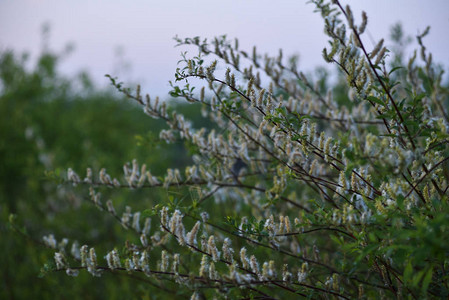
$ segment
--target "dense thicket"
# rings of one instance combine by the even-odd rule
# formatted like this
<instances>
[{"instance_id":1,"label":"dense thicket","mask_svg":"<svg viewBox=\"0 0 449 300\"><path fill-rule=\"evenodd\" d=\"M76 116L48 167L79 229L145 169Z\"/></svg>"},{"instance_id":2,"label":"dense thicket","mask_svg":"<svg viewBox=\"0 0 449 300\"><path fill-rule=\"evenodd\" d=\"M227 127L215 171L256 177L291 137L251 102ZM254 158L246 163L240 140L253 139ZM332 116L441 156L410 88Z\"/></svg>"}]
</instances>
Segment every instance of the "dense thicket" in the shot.
<instances>
[{"instance_id":1,"label":"dense thicket","mask_svg":"<svg viewBox=\"0 0 449 300\"><path fill-rule=\"evenodd\" d=\"M135 287L159 291L151 296L163 298L170 294L180 298L229 298L288 299L297 297L354 299L391 298L435 298L448 296L448 217L449 160L448 87L442 81L443 70L433 62L423 43L427 30L416 37L419 47L411 58L404 58L401 48L386 49L383 39L371 49L364 44L363 36L368 20L364 11L359 18L336 0L330 2L312 1L323 18L329 43L322 54L325 61L338 67L340 80L329 86L325 76L315 82L298 69L295 59L284 59L282 51L275 57L240 49L238 43L222 37L210 41L196 37L176 40L179 45L197 46L198 56L184 55L176 72L171 96L201 107L202 116L210 120L211 126L191 121L168 102L142 94L139 86L134 91L113 77L109 77L116 89L143 109L135 115L152 117L164 125L156 137L172 147L182 143L192 159L187 165L177 161L163 171L156 166L166 151L146 150L149 156L113 157L110 161L92 160L79 165L64 156L60 167L72 163L61 181L57 211L46 210L41 218L48 220L70 211L66 203L77 203L82 207L71 214L74 219L70 224L56 223L56 234L46 234L41 241L46 247L54 249L54 260L45 265L46 278L61 278L55 272L77 277L72 281L80 283L79 277L89 273L100 283L97 277L122 276L136 279ZM399 27L395 27L392 35L398 46L406 41ZM112 111L95 120L101 123ZM110 140L102 131L100 139ZM123 166L123 172L117 172L117 165Z\"/></svg>"}]
</instances>

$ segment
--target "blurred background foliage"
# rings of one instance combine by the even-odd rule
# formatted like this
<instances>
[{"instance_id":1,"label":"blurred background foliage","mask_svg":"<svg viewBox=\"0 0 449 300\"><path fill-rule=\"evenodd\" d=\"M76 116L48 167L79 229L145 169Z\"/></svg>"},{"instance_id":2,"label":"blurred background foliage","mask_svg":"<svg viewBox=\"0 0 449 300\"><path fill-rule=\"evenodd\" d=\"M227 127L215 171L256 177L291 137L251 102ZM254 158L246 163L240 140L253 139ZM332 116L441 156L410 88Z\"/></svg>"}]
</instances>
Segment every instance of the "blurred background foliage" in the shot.
<instances>
[{"instance_id":1,"label":"blurred background foliage","mask_svg":"<svg viewBox=\"0 0 449 300\"><path fill-rule=\"evenodd\" d=\"M0 299L64 299L68 298L97 299L150 298L151 287L131 279L125 274L106 274L101 278L94 278L82 271L77 280L55 274L39 276L40 270L46 262L53 260L54 251L47 249L41 244L43 236L53 233L58 241L65 237L83 237L79 244L100 245L99 254L118 243L114 233L120 231L123 237L123 230L109 215L100 213L94 206L70 192L70 188L58 181L69 167L79 171L91 167L96 175L102 167L106 167L111 175L119 177L122 173L122 164L135 158L140 162L151 166L152 173L162 175L167 167L181 168L191 161L183 144L168 145L157 136L164 123L149 118L136 106L113 90L96 88L86 72L70 77L64 76L58 72L58 66L68 53L57 53L45 48L33 66L27 54L22 55L8 50L0 52L0 239L2 247L0 279ZM124 190L114 194L114 203L118 212L122 211L126 205L132 204L133 209L151 208L161 198L166 198L166 192L152 190L144 192ZM186 116L198 115L199 106L190 105L176 107ZM17 216L15 223L25 234L9 227L8 218L11 213ZM198 126L206 125L205 121L197 118ZM103 198L105 202L110 195L106 191Z\"/></svg>"},{"instance_id":2,"label":"blurred background foliage","mask_svg":"<svg viewBox=\"0 0 449 300\"><path fill-rule=\"evenodd\" d=\"M57 53L45 47L33 66L28 55L7 51L0 51L0 241L3 249L0 258L0 299L164 299L169 296L165 289L140 281L144 277L134 278L124 272L116 273L106 273L99 279L83 271L75 280L65 275L51 273L40 277L40 271L47 262L53 261L54 250L43 247L42 237L52 233L58 241L67 238L78 237L80 245L95 246L100 260L105 253L129 240L135 240L136 236L130 236L109 214L100 212L89 202L78 195L88 197L89 191L73 193L70 187L60 181L69 166L84 178L82 171L91 166L96 177L101 168L105 167L112 176L122 179L122 164L137 159L140 164L145 163L154 175L163 176L167 168L179 168L182 173L183 167L191 163L191 155L198 151L179 141L169 145L159 140L159 131L164 127L164 123L147 117L132 101L123 98L116 90L97 88L86 72L72 77L63 76L57 68L70 51ZM168 190L161 189L139 190L101 190L103 202L112 197L119 216L127 204L131 205L134 211L152 208L157 204L197 197L193 190L172 188ZM307 75L321 94L325 94L329 88L329 82L333 82L333 94L338 103L351 109L352 103L348 98L348 91L343 75L332 78L326 69L318 68L315 73ZM201 107L194 104L183 105L170 100L170 105L194 123L195 128L213 126L199 114ZM404 49L410 42L398 25L392 31L393 46L391 56L393 65L403 65ZM225 215L237 217L231 203L208 203L203 207L206 211L219 210ZM8 224L8 217L12 214L16 215L15 229ZM158 282L162 287L173 288L170 283ZM177 297L189 298L190 294Z\"/></svg>"}]
</instances>

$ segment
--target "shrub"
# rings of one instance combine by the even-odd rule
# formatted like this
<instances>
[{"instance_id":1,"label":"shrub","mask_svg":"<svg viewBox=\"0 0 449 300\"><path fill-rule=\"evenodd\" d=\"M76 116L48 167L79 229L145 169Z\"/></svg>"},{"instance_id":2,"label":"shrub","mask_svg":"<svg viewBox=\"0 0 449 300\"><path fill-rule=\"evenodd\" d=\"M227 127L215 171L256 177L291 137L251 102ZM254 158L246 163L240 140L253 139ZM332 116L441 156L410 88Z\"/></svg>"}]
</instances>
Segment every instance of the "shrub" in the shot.
<instances>
[{"instance_id":1,"label":"shrub","mask_svg":"<svg viewBox=\"0 0 449 300\"><path fill-rule=\"evenodd\" d=\"M329 88L324 79L315 84L296 68L295 59L285 60L281 51L277 57L261 56L254 47L252 54L239 49L238 41L232 42L223 37L209 41L198 38L177 39L178 45L195 45L200 53L191 59L184 55L176 74L171 96L201 104L203 115L216 124L209 128L195 128L191 122L170 108L169 103L141 95L140 86L133 92L111 76L111 82L118 90L139 104L147 115L167 123L159 136L168 143L183 139L192 156L194 163L183 170L171 168L164 174L155 174L137 160L124 164L124 178L107 174L105 170L87 170L86 176L79 176L72 168L67 171L67 183L84 187L79 189L83 195L89 189L89 201L120 224L127 233L123 235L114 232L115 248L99 253L94 244L68 247L48 235L44 239L45 245L56 250L54 263L46 264L46 271L62 270L71 276L85 270L96 277L108 272L130 274L165 293L197 299L217 297L234 298L288 299L297 296L316 298L431 298L448 296L448 191L449 183L448 114L448 88L442 84L442 69L434 64L422 41L428 30L417 36L422 64L416 52L406 65L387 66L389 51L382 40L370 51L361 38L367 25L366 13L357 23L349 7L343 8L337 0L330 2L312 1L324 20L330 46L322 51L327 62L337 65L344 80ZM139 201L130 195L125 208L116 211L113 191L110 200L100 198L100 191L129 189L150 200L152 205L139 211L130 208ZM154 198L153 190L167 190L166 196Z\"/></svg>"}]
</instances>

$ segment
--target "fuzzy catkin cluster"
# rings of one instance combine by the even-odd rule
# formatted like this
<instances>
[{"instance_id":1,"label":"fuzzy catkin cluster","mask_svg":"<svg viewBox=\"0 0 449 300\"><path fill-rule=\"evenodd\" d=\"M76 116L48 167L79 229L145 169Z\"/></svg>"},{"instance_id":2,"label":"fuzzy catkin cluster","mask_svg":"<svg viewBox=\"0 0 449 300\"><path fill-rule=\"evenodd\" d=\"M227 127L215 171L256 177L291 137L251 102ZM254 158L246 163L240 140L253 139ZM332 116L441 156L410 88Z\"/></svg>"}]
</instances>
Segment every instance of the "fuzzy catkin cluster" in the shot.
<instances>
[{"instance_id":1,"label":"fuzzy catkin cluster","mask_svg":"<svg viewBox=\"0 0 449 300\"><path fill-rule=\"evenodd\" d=\"M330 48L322 50L325 61L337 65L344 80L334 87L315 84L299 70L294 59L286 61L281 50L277 57L262 56L255 47L250 54L240 49L237 40L232 42L221 36L210 42L199 38L176 39L180 45L196 45L200 54L192 59L184 55L177 72L171 95L202 106L203 116L215 124L212 128L198 128L164 102L141 94L140 87L134 92L111 81L119 90L142 106L144 113L165 123L167 127L160 132L159 138L169 143L182 140L193 151L193 164L182 169L170 168L163 174L153 174L147 166L135 160L123 165L123 176L111 177L103 167L97 174L89 167L84 178L69 168L66 180L73 185L89 185L89 201L134 234L135 238L97 257L94 248L74 242L70 254L64 250L69 243L67 238L58 243L53 235L44 236L45 246L55 249L56 270L65 269L68 275L75 275L83 268L96 277L107 271L142 274L153 286L162 280L169 283L164 289L175 290L180 287L194 299L206 297L256 297L284 299L302 296L335 297L345 299L387 297L435 297L447 294L448 240L448 200L449 120L447 112L448 92L443 86L441 72L434 65L422 42L426 32L418 36L423 64L416 62L416 53L402 70L390 68L384 39L371 49L364 44L362 37L369 21L364 11L359 22L349 7L343 7L339 1L314 0L314 4L323 17ZM184 196L180 202L158 198L147 211L133 211L131 200L119 214L112 199L103 200L99 190L106 188L150 191L154 189L176 190ZM200 79L205 85L196 90L190 87L190 79Z\"/></svg>"}]
</instances>

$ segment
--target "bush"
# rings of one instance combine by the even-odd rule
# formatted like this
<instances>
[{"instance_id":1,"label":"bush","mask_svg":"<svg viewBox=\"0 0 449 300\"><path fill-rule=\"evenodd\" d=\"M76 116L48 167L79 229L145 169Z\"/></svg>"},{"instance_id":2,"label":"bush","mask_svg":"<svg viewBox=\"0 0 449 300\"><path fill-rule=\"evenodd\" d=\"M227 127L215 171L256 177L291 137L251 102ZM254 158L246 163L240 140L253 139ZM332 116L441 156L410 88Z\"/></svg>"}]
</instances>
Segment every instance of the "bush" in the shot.
<instances>
[{"instance_id":1,"label":"bush","mask_svg":"<svg viewBox=\"0 0 449 300\"><path fill-rule=\"evenodd\" d=\"M111 76L111 82L121 92L141 105L147 115L165 122L168 127L159 134L168 143L183 140L192 155L193 164L183 169L171 168L164 173L151 172L137 160L124 164L124 177L111 176L104 170L89 170L81 178L72 168L67 171L67 183L74 184L73 193L89 194L88 200L122 226L123 231L108 232L116 245L100 252L101 244L92 239L90 245L68 245L50 236L43 238L46 246L55 249L54 261L45 266L46 272L63 271L72 277L85 270L94 276L105 274L127 274L161 292L154 295L164 297L167 293L197 299L217 297L234 298L288 299L297 296L316 298L432 298L448 296L448 191L449 183L448 114L448 88L442 82L442 69L434 64L422 41L428 30L417 36L422 64L415 53L406 66L399 57L391 69L386 62L390 53L381 40L370 52L360 39L367 25L366 13L357 24L349 7L343 8L337 0L331 2L312 1L324 19L330 47L323 50L324 60L338 66L342 80L329 88L324 78L315 84L296 68L295 59L285 60L281 51L277 57L261 56L254 47L252 54L239 49L238 41L232 42L221 36L210 42L199 38L177 39L179 45L195 45L200 53L194 58L183 57L170 95L201 104L203 113L216 125L208 128L198 128L164 102L141 95L140 86L135 93ZM130 189L126 199L113 197L125 189ZM155 190L167 191L157 197L153 197ZM116 210L116 203L126 203L126 207ZM403 38L397 29L396 40ZM109 199L100 196L100 191L107 194ZM216 60L206 63L214 55Z\"/></svg>"}]
</instances>

